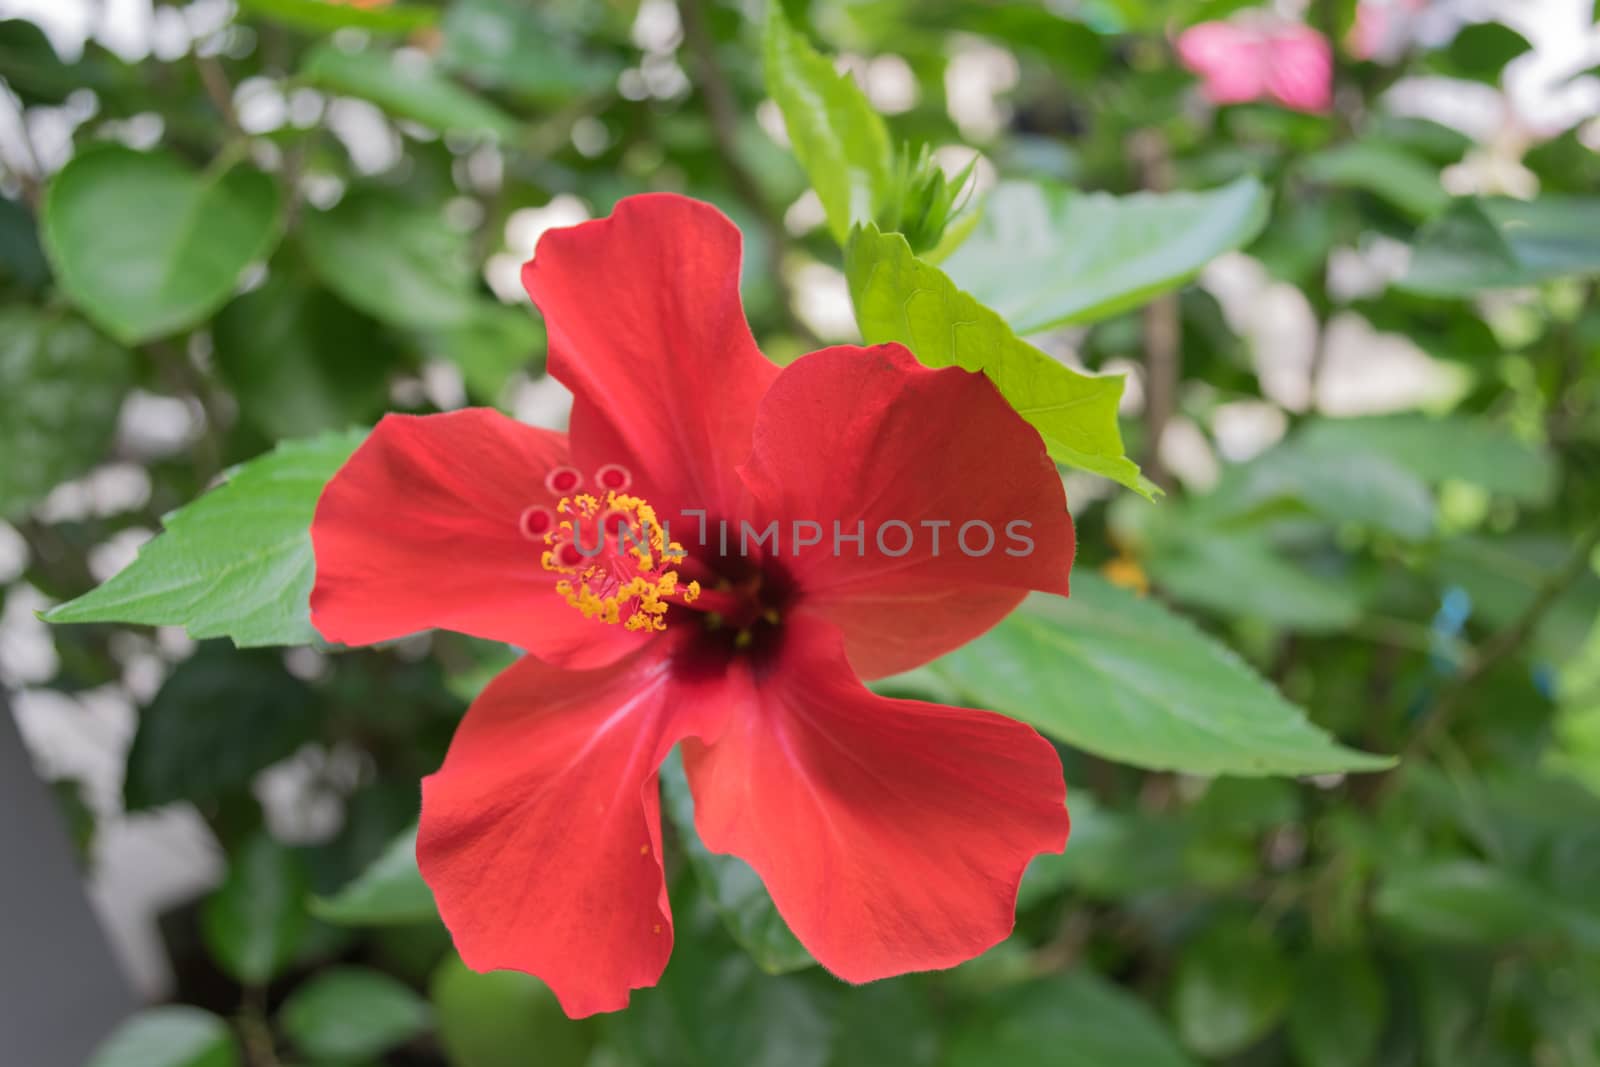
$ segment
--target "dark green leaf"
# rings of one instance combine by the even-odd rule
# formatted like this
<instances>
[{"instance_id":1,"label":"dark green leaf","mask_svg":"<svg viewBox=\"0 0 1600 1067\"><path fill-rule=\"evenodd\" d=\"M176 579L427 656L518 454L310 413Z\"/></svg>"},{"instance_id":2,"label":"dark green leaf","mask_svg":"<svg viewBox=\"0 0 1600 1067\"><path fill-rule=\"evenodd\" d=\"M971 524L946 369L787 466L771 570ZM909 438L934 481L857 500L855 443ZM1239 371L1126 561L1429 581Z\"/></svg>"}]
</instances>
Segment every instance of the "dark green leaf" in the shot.
<instances>
[{"instance_id":1,"label":"dark green leaf","mask_svg":"<svg viewBox=\"0 0 1600 1067\"><path fill-rule=\"evenodd\" d=\"M12 287L30 291L40 290L50 279L50 271L39 238L33 213L18 202L0 196L0 290Z\"/></svg>"},{"instance_id":2,"label":"dark green leaf","mask_svg":"<svg viewBox=\"0 0 1600 1067\"><path fill-rule=\"evenodd\" d=\"M278 1017L282 1030L297 1047L314 1058L340 1062L376 1056L420 1034L428 1027L431 1013L426 1002L409 988L382 972L357 967L339 967L320 972L293 991L283 1003Z\"/></svg>"},{"instance_id":3,"label":"dark green leaf","mask_svg":"<svg viewBox=\"0 0 1600 1067\"><path fill-rule=\"evenodd\" d=\"M85 1067L238 1067L240 1060L236 1044L225 1021L209 1012L189 1006L169 1005L144 1010L125 1021L101 1044L90 1058Z\"/></svg>"},{"instance_id":4,"label":"dark green leaf","mask_svg":"<svg viewBox=\"0 0 1600 1067\"><path fill-rule=\"evenodd\" d=\"M47 192L43 214L44 243L60 284L86 314L119 340L132 345L193 327L219 308L236 290L247 266L267 256L279 236L279 194L272 178L246 165L197 174L166 153L142 153L118 146L103 146L77 156L54 178Z\"/></svg>"},{"instance_id":5,"label":"dark green leaf","mask_svg":"<svg viewBox=\"0 0 1600 1067\"><path fill-rule=\"evenodd\" d=\"M1268 197L1258 180L1247 177L1207 192L1140 193L1119 197L1104 193L1083 193L1062 186L1021 182L1004 182L990 194L974 232L942 264L953 283L999 315L1018 334L1026 335L1064 324L1095 321L1131 308L1189 279L1216 256L1249 243L1266 221Z\"/></svg>"},{"instance_id":6,"label":"dark green leaf","mask_svg":"<svg viewBox=\"0 0 1600 1067\"><path fill-rule=\"evenodd\" d=\"M257 772L293 754L299 747L315 738L320 718L313 693L270 655L238 653L221 644L208 644L174 670L152 701L140 714L138 728L128 755L124 791L126 807L131 811L187 800L201 806L213 805L231 794L248 791Z\"/></svg>"},{"instance_id":7,"label":"dark green leaf","mask_svg":"<svg viewBox=\"0 0 1600 1067\"><path fill-rule=\"evenodd\" d=\"M805 37L790 26L779 4L769 4L763 39L767 90L780 108L795 155L807 173L823 205L831 233L842 246L850 237L852 224L871 222L875 218L889 179L892 150L885 124L849 75L837 72L831 61L814 50Z\"/></svg>"},{"instance_id":8,"label":"dark green leaf","mask_svg":"<svg viewBox=\"0 0 1600 1067\"><path fill-rule=\"evenodd\" d=\"M469 259L466 235L454 229L437 213L375 189L353 189L331 211L307 214L301 232L310 265L323 283L352 305L391 325L429 329L461 326L473 320L482 307Z\"/></svg>"},{"instance_id":9,"label":"dark green leaf","mask_svg":"<svg viewBox=\"0 0 1600 1067\"><path fill-rule=\"evenodd\" d=\"M847 272L858 323L868 343L896 341L906 345L922 363L936 367L955 365L971 371L984 371L1014 408L1040 432L1053 459L1108 477L1151 498L1158 492L1125 454L1116 415L1124 383L1120 377L1092 377L1078 373L1017 338L1000 317L960 290L937 268L915 257L904 238L869 226L854 232L847 251Z\"/></svg>"},{"instance_id":10,"label":"dark green leaf","mask_svg":"<svg viewBox=\"0 0 1600 1067\"><path fill-rule=\"evenodd\" d=\"M535 976L512 971L474 973L452 954L436 971L429 987L439 1038L451 1067L528 1067L530 1050L537 1050L539 1067L583 1067L588 1062L595 1028L590 1020L568 1020L551 991Z\"/></svg>"},{"instance_id":11,"label":"dark green leaf","mask_svg":"<svg viewBox=\"0 0 1600 1067\"><path fill-rule=\"evenodd\" d=\"M1393 761L1340 746L1233 653L1180 617L1082 570L1073 576L1073 593L1068 599L1036 595L990 633L935 662L932 669L977 705L1026 721L1050 736L1103 757L1151 769L1203 774L1286 775L1381 769Z\"/></svg>"},{"instance_id":12,"label":"dark green leaf","mask_svg":"<svg viewBox=\"0 0 1600 1067\"><path fill-rule=\"evenodd\" d=\"M319 919L342 925L370 925L403 924L433 919L437 915L432 892L419 874L416 857L416 831L415 826L395 839L378 859L354 880L329 897L312 899L311 910Z\"/></svg>"},{"instance_id":13,"label":"dark green leaf","mask_svg":"<svg viewBox=\"0 0 1600 1067\"><path fill-rule=\"evenodd\" d=\"M230 859L229 871L221 887L206 900L201 914L202 930L207 948L224 970L244 985L262 986L278 975L295 956L307 927L305 906L306 875L298 855L262 833L255 834Z\"/></svg>"},{"instance_id":14,"label":"dark green leaf","mask_svg":"<svg viewBox=\"0 0 1600 1067\"><path fill-rule=\"evenodd\" d=\"M1318 573L1281 555L1267 539L1254 531L1225 531L1197 524L1179 526L1168 541L1144 561L1151 578L1167 594L1187 606L1204 609L1226 617L1264 621L1273 626L1319 632L1342 630L1361 616L1362 602L1350 584L1339 577Z\"/></svg>"},{"instance_id":15,"label":"dark green leaf","mask_svg":"<svg viewBox=\"0 0 1600 1067\"><path fill-rule=\"evenodd\" d=\"M1187 1047L1200 1055L1219 1058L1234 1055L1255 1043L1279 1022L1293 995L1292 972L1271 937L1243 920L1212 921L1184 950L1179 963L1174 992L1173 1008L1180 1036Z\"/></svg>"},{"instance_id":16,"label":"dark green leaf","mask_svg":"<svg viewBox=\"0 0 1600 1067\"><path fill-rule=\"evenodd\" d=\"M429 61L378 50L347 51L330 42L313 48L302 62L301 76L310 84L327 91L365 99L397 118L410 120L439 131L481 134L507 140L514 138L519 130L515 119L468 90L436 72Z\"/></svg>"},{"instance_id":17,"label":"dark green leaf","mask_svg":"<svg viewBox=\"0 0 1600 1067\"><path fill-rule=\"evenodd\" d=\"M620 66L609 58L585 55L582 46L556 35L536 7L511 0L461 0L450 7L443 24L444 39L440 63L471 81L530 101L559 103L577 97L606 90L615 84Z\"/></svg>"},{"instance_id":18,"label":"dark green leaf","mask_svg":"<svg viewBox=\"0 0 1600 1067\"><path fill-rule=\"evenodd\" d=\"M955 1033L944 1062L949 1067L1108 1067L1113 1064L1143 1067L1192 1067L1192 1062L1176 1044L1163 1022L1138 998L1088 971L1081 970L1029 987L1019 993L1010 991L978 1019Z\"/></svg>"},{"instance_id":19,"label":"dark green leaf","mask_svg":"<svg viewBox=\"0 0 1600 1067\"><path fill-rule=\"evenodd\" d=\"M115 429L118 412L132 377L131 355L76 318L18 307L0 309L0 395L6 408L0 429L0 497L0 518L18 515L47 494L57 484L81 474L102 457Z\"/></svg>"},{"instance_id":20,"label":"dark green leaf","mask_svg":"<svg viewBox=\"0 0 1600 1067\"><path fill-rule=\"evenodd\" d=\"M133 562L101 586L45 614L52 623L112 622L184 626L194 638L229 637L240 647L311 642L317 639L309 620L309 596L315 575L309 527L321 489L365 436L363 431L288 443L235 469L226 483L168 517L165 531L145 546Z\"/></svg>"},{"instance_id":21,"label":"dark green leaf","mask_svg":"<svg viewBox=\"0 0 1600 1067\"><path fill-rule=\"evenodd\" d=\"M665 814L670 818L679 835L699 885L718 912L732 936L768 974L779 974L813 965L815 961L787 927L756 872L738 857L712 853L701 843L694 825L694 803L678 752L674 751L660 771Z\"/></svg>"},{"instance_id":22,"label":"dark green leaf","mask_svg":"<svg viewBox=\"0 0 1600 1067\"><path fill-rule=\"evenodd\" d=\"M1475 860L1452 860L1398 872L1383 880L1373 900L1374 913L1394 928L1424 938L1497 947L1513 942L1578 943L1592 950L1600 946L1600 917L1578 912L1510 872Z\"/></svg>"},{"instance_id":23,"label":"dark green leaf","mask_svg":"<svg viewBox=\"0 0 1600 1067\"><path fill-rule=\"evenodd\" d=\"M42 104L59 106L82 82L72 68L62 61L42 29L32 21L19 18L0 20L0 76L25 105Z\"/></svg>"},{"instance_id":24,"label":"dark green leaf","mask_svg":"<svg viewBox=\"0 0 1600 1067\"><path fill-rule=\"evenodd\" d=\"M262 287L232 302L218 317L213 327L217 367L237 398L243 415L271 438L289 438L370 423L381 411L387 396L387 374L394 354L374 323L322 290L289 273L275 272Z\"/></svg>"},{"instance_id":25,"label":"dark green leaf","mask_svg":"<svg viewBox=\"0 0 1600 1067\"><path fill-rule=\"evenodd\" d=\"M1448 206L1449 196L1440 183L1437 168L1397 145L1377 140L1357 140L1322 150L1305 158L1300 165L1300 172L1311 180L1330 185L1367 191L1387 201L1401 211L1418 219L1431 217Z\"/></svg>"},{"instance_id":26,"label":"dark green leaf","mask_svg":"<svg viewBox=\"0 0 1600 1067\"><path fill-rule=\"evenodd\" d=\"M1291 1045L1301 1067L1363 1067L1371 1062L1383 1032L1386 1010L1386 991L1381 974L1365 953L1352 949L1313 952L1300 963L1296 980L1297 994L1289 1009L1288 1030Z\"/></svg>"}]
</instances>

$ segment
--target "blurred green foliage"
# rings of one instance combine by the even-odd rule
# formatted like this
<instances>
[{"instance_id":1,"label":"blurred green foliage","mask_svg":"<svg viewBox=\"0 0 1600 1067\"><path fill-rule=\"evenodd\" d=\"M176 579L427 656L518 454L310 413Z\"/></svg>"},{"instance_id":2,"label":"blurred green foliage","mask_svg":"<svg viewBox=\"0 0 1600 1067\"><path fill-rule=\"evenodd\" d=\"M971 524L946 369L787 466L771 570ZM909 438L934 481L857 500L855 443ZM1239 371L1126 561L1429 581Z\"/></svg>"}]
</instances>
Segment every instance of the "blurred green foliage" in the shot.
<instances>
[{"instance_id":1,"label":"blurred green foliage","mask_svg":"<svg viewBox=\"0 0 1600 1067\"><path fill-rule=\"evenodd\" d=\"M652 1065L990 1067L1480 1065L1586 1067L1600 1063L1600 526L1600 167L1593 120L1537 137L1510 122L1481 142L1397 108L1390 90L1414 73L1499 85L1529 42L1495 22L1371 63L1349 53L1355 3L1313 3L1312 21L1335 34L1335 109L1326 115L1203 103L1172 49L1178 31L1245 6L1229 0L848 0L756 4L724 0L461 0L361 6L312 0L240 0L235 12L177 47L131 62L95 43L62 52L30 21L0 20L1 102L61 143L4 142L0 243L0 511L27 549L0 596L37 590L55 627L53 674L3 683L63 691L119 685L132 659L164 656L164 681L141 706L118 808L86 804L72 781L57 783L85 848L122 812L186 803L201 814L228 859L222 884L176 916L177 1002L136 1015L97 1052L93 1067ZM957 970L846 988L810 963L747 866L701 847L677 765L663 772L677 947L664 979L622 1014L570 1023L536 978L470 973L454 955L412 859L420 776L436 767L465 704L511 653L445 634L355 656L260 647L311 645L309 516L321 486L384 410L430 411L469 402L540 411L544 333L514 286L532 232L655 188L715 201L745 231L745 303L766 352L785 360L837 336L806 290L819 275L850 291L862 335L910 342L925 362L983 368L1043 434L1068 478L1080 546L1072 600L1031 603L977 643L882 689L994 708L1030 722L1062 746L1074 828L1068 851L1029 869L1013 938ZM315 784L343 816L311 843L275 838L254 786L262 770L303 751L352 755L353 772ZM147 490L113 507L73 506L70 485L106 464L137 468ZM155 448L117 418L152 397L176 400L190 429L176 448ZM1422 369L1447 386L1358 419L1349 383L1404 388ZM134 562L106 583L99 547L161 530ZM163 18L213 7L160 2Z\"/></svg>"}]
</instances>

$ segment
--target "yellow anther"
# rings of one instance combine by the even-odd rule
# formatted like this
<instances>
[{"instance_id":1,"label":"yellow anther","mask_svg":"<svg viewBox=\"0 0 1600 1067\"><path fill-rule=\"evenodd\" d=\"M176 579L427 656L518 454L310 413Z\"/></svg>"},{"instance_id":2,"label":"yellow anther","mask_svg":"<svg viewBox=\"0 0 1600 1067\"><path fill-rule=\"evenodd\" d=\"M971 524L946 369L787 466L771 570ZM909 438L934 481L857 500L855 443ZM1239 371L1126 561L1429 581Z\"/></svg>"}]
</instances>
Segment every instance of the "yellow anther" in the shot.
<instances>
[{"instance_id":1,"label":"yellow anther","mask_svg":"<svg viewBox=\"0 0 1600 1067\"><path fill-rule=\"evenodd\" d=\"M548 548L540 559L545 569L569 576L556 582L555 591L586 617L610 624L622 624L630 631L664 631L669 596L690 603L700 595L698 581L679 588L677 571L661 569L682 561L686 555L680 543L669 542L653 508L642 499L612 490L602 499L587 493L563 498L556 507L558 514L574 516L543 535Z\"/></svg>"}]
</instances>

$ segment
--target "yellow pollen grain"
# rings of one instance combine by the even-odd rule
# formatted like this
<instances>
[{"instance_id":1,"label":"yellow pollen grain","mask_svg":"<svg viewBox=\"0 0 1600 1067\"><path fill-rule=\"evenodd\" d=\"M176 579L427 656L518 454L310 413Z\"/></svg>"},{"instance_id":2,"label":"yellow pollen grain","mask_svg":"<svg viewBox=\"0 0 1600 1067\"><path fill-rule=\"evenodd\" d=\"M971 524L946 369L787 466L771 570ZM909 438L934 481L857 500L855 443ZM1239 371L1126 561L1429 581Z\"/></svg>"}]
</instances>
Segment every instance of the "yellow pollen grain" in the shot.
<instances>
[{"instance_id":1,"label":"yellow pollen grain","mask_svg":"<svg viewBox=\"0 0 1600 1067\"><path fill-rule=\"evenodd\" d=\"M679 589L677 572L658 568L683 561L687 554L678 542L668 542L654 510L644 499L612 491L603 500L587 493L563 498L557 505L556 512L584 521L603 521L609 515L622 515L630 529L630 537L619 539L623 553L631 557L637 575L624 581L597 557L584 559L574 566L564 566L558 561L555 545L575 539L575 523L565 519L543 537L548 550L542 553L541 564L545 569L567 576L556 583L555 591L584 616L612 625L620 624L630 631L664 631L668 604L665 598L679 595L684 603L692 602L701 592L697 581Z\"/></svg>"}]
</instances>

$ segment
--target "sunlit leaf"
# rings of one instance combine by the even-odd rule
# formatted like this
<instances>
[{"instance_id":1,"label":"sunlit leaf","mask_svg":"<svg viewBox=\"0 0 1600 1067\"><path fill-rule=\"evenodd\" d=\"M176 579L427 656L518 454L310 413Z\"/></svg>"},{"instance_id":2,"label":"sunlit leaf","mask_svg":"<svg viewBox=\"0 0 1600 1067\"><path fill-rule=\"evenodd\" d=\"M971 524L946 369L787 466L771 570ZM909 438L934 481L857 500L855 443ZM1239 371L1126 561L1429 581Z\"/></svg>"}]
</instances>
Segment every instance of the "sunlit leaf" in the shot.
<instances>
[{"instance_id":1,"label":"sunlit leaf","mask_svg":"<svg viewBox=\"0 0 1600 1067\"><path fill-rule=\"evenodd\" d=\"M883 234L871 225L855 230L847 251L847 272L857 320L868 343L901 342L926 366L956 366L986 373L1013 407L1040 432L1053 459L1112 479L1151 498L1158 492L1125 454L1116 415L1124 381L1118 376L1094 377L1078 373L1016 337L999 316L959 289L937 268L915 257L905 239L897 234Z\"/></svg>"}]
</instances>

